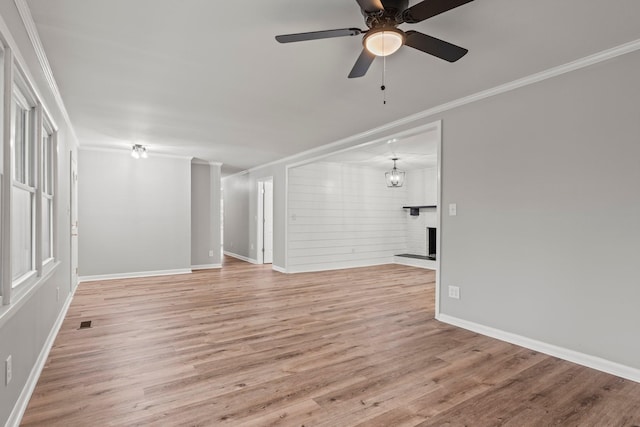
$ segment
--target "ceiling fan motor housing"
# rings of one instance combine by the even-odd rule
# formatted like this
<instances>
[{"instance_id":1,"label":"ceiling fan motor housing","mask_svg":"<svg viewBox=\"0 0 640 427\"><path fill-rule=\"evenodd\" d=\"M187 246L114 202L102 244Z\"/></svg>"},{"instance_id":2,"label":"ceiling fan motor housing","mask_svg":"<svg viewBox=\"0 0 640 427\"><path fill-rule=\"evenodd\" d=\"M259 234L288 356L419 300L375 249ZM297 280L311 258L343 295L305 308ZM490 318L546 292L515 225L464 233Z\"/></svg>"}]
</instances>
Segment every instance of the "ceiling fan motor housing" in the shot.
<instances>
[{"instance_id":1,"label":"ceiling fan motor housing","mask_svg":"<svg viewBox=\"0 0 640 427\"><path fill-rule=\"evenodd\" d=\"M365 17L366 26L371 29L383 27L394 27L403 22L402 14L407 9L409 1L407 0L381 0L385 10L367 13L362 9L362 13Z\"/></svg>"}]
</instances>

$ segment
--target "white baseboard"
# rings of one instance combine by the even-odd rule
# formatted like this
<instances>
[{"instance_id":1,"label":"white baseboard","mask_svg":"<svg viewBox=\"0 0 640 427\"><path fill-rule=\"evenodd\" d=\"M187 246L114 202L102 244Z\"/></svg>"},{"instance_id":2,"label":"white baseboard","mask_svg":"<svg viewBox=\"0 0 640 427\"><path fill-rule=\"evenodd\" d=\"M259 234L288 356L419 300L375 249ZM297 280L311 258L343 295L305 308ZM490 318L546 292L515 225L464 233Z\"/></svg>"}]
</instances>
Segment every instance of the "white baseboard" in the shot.
<instances>
[{"instance_id":1,"label":"white baseboard","mask_svg":"<svg viewBox=\"0 0 640 427\"><path fill-rule=\"evenodd\" d=\"M435 318L442 322L523 347L546 354L571 362L640 383L640 369L634 368L594 356L582 353L562 347L539 341L515 334L443 314L439 314Z\"/></svg>"},{"instance_id":2,"label":"white baseboard","mask_svg":"<svg viewBox=\"0 0 640 427\"><path fill-rule=\"evenodd\" d=\"M278 272L286 274L288 273L286 269L273 264L272 265L272 269Z\"/></svg>"},{"instance_id":3,"label":"white baseboard","mask_svg":"<svg viewBox=\"0 0 640 427\"><path fill-rule=\"evenodd\" d=\"M398 256L394 256L394 263L397 264L416 267L433 270L436 270L436 260L427 260Z\"/></svg>"},{"instance_id":4,"label":"white baseboard","mask_svg":"<svg viewBox=\"0 0 640 427\"><path fill-rule=\"evenodd\" d=\"M149 271L137 272L121 273L101 275L83 276L79 276L79 282L84 282L104 280L126 279L133 278L137 278L159 276L173 275L188 274L192 273L191 269L175 269L173 270L167 270Z\"/></svg>"},{"instance_id":5,"label":"white baseboard","mask_svg":"<svg viewBox=\"0 0 640 427\"><path fill-rule=\"evenodd\" d=\"M289 267L286 271L286 273L300 273L317 272L333 270L338 270L355 268L370 267L380 265L384 265L392 263L392 257L379 261L358 260L341 263L328 263Z\"/></svg>"},{"instance_id":6,"label":"white baseboard","mask_svg":"<svg viewBox=\"0 0 640 427\"><path fill-rule=\"evenodd\" d=\"M18 427L23 417L33 392L34 391L51 349L54 343L58 333L62 325L72 301L75 291L74 289L69 295L52 328L29 375L29 376L7 421L4 427Z\"/></svg>"},{"instance_id":7,"label":"white baseboard","mask_svg":"<svg viewBox=\"0 0 640 427\"><path fill-rule=\"evenodd\" d=\"M231 257L247 262L254 264L258 264L257 260L246 257L241 255L226 251L224 251L224 254Z\"/></svg>"},{"instance_id":8,"label":"white baseboard","mask_svg":"<svg viewBox=\"0 0 640 427\"><path fill-rule=\"evenodd\" d=\"M191 266L191 270L195 270L212 269L218 269L222 268L222 264L205 264L203 265L193 265Z\"/></svg>"}]
</instances>

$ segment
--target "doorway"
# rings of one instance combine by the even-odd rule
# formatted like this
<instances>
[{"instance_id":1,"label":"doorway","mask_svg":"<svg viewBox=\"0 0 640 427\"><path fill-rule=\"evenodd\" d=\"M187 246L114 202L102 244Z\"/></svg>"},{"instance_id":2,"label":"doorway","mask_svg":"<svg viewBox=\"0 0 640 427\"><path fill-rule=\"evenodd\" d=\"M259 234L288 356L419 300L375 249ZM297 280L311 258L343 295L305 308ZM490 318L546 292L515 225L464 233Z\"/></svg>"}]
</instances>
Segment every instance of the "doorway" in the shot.
<instances>
[{"instance_id":1,"label":"doorway","mask_svg":"<svg viewBox=\"0 0 640 427\"><path fill-rule=\"evenodd\" d=\"M435 313L439 315L440 285L441 223L440 219L442 131L441 121L437 121L373 140L368 142L286 165L285 261L287 273L293 273L370 266L380 264L395 263L435 270ZM407 182L392 189L385 180L386 174L394 165L393 158L398 159L398 170L406 172ZM436 229L435 236L429 237L429 228ZM413 258L397 256L410 253Z\"/></svg>"},{"instance_id":2,"label":"doorway","mask_svg":"<svg viewBox=\"0 0 640 427\"><path fill-rule=\"evenodd\" d=\"M257 229L258 233L257 240L257 260L259 264L271 264L273 261L273 177L268 177L258 181L258 202Z\"/></svg>"}]
</instances>

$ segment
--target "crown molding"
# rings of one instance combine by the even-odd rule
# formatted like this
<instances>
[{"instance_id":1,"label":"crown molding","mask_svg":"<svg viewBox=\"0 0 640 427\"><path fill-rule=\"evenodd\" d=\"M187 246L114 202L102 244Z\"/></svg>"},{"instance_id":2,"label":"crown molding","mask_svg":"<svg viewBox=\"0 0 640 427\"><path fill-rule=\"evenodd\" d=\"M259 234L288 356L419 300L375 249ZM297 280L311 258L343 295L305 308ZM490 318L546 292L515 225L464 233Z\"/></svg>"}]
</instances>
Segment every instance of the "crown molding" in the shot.
<instances>
[{"instance_id":1,"label":"crown molding","mask_svg":"<svg viewBox=\"0 0 640 427\"><path fill-rule=\"evenodd\" d=\"M349 137L345 138L283 158L254 167L229 176L230 177L303 158L327 150L340 147L345 148L349 145L361 140L373 137L379 137L381 133L393 130L401 126L411 124L437 114L529 85L595 64L636 51L640 49L640 39L632 41L534 74L443 104ZM77 144L78 140L56 83L40 39L37 29L26 0L14 0L50 88L67 124L70 128ZM21 58L18 51L17 57Z\"/></svg>"},{"instance_id":2,"label":"crown molding","mask_svg":"<svg viewBox=\"0 0 640 427\"><path fill-rule=\"evenodd\" d=\"M482 91L448 102L372 129L340 140L317 147L237 173L229 176L230 177L256 171L260 169L301 159L301 163L305 157L335 148L350 148L350 144L370 138L385 138L380 135L384 132L392 131L399 127L412 124L444 112L475 102L549 79L630 53L640 50L640 39L635 40L552 68Z\"/></svg>"},{"instance_id":3,"label":"crown molding","mask_svg":"<svg viewBox=\"0 0 640 427\"><path fill-rule=\"evenodd\" d=\"M54 77L38 33L37 28L26 0L13 0L16 6L37 58L50 90L59 109L73 137L74 143L78 148L79 141L76 133Z\"/></svg>"},{"instance_id":4,"label":"crown molding","mask_svg":"<svg viewBox=\"0 0 640 427\"><path fill-rule=\"evenodd\" d=\"M193 164L206 165L212 166L215 167L220 167L224 164L222 162L218 162L205 160L197 158L193 158L192 161Z\"/></svg>"},{"instance_id":5,"label":"crown molding","mask_svg":"<svg viewBox=\"0 0 640 427\"><path fill-rule=\"evenodd\" d=\"M77 151L86 151L103 152L125 154L130 153L131 149L114 148L110 147L92 146L80 146ZM151 152L149 155L149 159L154 157L159 158L170 158L186 160L192 161L194 157L162 153ZM148 160L147 158L142 160ZM203 164L208 164L207 162Z\"/></svg>"}]
</instances>

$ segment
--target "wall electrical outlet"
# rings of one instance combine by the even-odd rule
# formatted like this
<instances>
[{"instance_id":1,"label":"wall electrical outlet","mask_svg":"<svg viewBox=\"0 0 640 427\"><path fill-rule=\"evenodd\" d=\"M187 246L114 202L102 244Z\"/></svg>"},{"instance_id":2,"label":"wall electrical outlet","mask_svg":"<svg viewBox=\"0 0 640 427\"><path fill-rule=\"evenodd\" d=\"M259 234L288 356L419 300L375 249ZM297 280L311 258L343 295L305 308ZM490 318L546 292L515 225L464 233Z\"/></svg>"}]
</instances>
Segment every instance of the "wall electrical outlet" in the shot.
<instances>
[{"instance_id":1,"label":"wall electrical outlet","mask_svg":"<svg viewBox=\"0 0 640 427\"><path fill-rule=\"evenodd\" d=\"M458 204L453 203L449 204L449 215L452 216L456 216L457 214L457 205Z\"/></svg>"},{"instance_id":2,"label":"wall electrical outlet","mask_svg":"<svg viewBox=\"0 0 640 427\"><path fill-rule=\"evenodd\" d=\"M213 257L214 256L214 252L215 251L211 250L209 252L209 257Z\"/></svg>"},{"instance_id":3,"label":"wall electrical outlet","mask_svg":"<svg viewBox=\"0 0 640 427\"><path fill-rule=\"evenodd\" d=\"M460 299L460 288L457 286L449 286L448 289L448 296L451 298L456 299Z\"/></svg>"},{"instance_id":4,"label":"wall electrical outlet","mask_svg":"<svg viewBox=\"0 0 640 427\"><path fill-rule=\"evenodd\" d=\"M9 355L6 360L5 363L5 385L9 385L12 379L12 357L13 356Z\"/></svg>"},{"instance_id":5,"label":"wall electrical outlet","mask_svg":"<svg viewBox=\"0 0 640 427\"><path fill-rule=\"evenodd\" d=\"M56 289L56 301L59 301L60 293L60 289L58 286Z\"/></svg>"}]
</instances>

